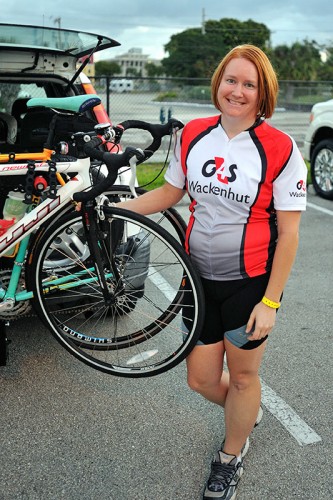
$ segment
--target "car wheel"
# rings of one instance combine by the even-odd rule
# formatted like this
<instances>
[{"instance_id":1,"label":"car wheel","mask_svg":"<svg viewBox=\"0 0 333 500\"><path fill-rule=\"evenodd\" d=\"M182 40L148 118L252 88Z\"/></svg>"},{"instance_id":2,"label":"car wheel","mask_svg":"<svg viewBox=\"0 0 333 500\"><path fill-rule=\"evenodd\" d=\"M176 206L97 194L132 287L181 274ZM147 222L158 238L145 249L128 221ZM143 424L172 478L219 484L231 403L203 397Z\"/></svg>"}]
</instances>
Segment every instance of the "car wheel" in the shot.
<instances>
[{"instance_id":1,"label":"car wheel","mask_svg":"<svg viewBox=\"0 0 333 500\"><path fill-rule=\"evenodd\" d=\"M333 139L326 139L319 142L314 149L311 159L311 175L313 186L317 194L323 198L333 200Z\"/></svg>"}]
</instances>

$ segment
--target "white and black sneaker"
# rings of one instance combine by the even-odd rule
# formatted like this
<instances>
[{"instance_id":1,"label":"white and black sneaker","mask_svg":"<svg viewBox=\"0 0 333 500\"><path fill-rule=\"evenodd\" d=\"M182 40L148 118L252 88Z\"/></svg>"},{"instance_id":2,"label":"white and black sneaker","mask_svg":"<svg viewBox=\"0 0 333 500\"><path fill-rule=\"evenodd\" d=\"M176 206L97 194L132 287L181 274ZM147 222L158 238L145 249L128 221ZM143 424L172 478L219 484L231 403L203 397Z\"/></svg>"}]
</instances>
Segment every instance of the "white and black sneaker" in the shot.
<instances>
[{"instance_id":1,"label":"white and black sneaker","mask_svg":"<svg viewBox=\"0 0 333 500\"><path fill-rule=\"evenodd\" d=\"M243 465L242 458L239 462L236 457L232 455L227 455L220 450L214 457L211 466L211 473L206 485L202 500L210 500L214 499L227 500L234 500L236 497L236 492L239 480L243 472ZM225 462L223 459L227 458L231 458L229 462Z\"/></svg>"},{"instance_id":2,"label":"white and black sneaker","mask_svg":"<svg viewBox=\"0 0 333 500\"><path fill-rule=\"evenodd\" d=\"M246 441L241 450L241 458L243 459L247 453L249 449L249 436L246 440ZM221 447L219 451L222 451L224 449L225 439L224 439L221 445Z\"/></svg>"},{"instance_id":3,"label":"white and black sneaker","mask_svg":"<svg viewBox=\"0 0 333 500\"><path fill-rule=\"evenodd\" d=\"M263 409L262 405L260 405L257 417L255 422L254 427L257 427L260 423L263 417Z\"/></svg>"}]
</instances>

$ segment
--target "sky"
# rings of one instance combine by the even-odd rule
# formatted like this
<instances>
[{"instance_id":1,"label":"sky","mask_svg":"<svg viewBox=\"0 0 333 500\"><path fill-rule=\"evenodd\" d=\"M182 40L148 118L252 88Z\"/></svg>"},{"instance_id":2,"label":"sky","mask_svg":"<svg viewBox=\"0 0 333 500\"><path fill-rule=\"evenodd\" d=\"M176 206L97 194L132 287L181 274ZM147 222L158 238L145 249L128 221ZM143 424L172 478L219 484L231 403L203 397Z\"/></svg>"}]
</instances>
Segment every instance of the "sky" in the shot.
<instances>
[{"instance_id":1,"label":"sky","mask_svg":"<svg viewBox=\"0 0 333 500\"><path fill-rule=\"evenodd\" d=\"M89 32L108 36L120 42L120 47L110 49L96 59L112 58L127 52L131 48L139 48L151 58L161 59L165 56L164 45L168 43L172 35L193 27L201 27L203 20L219 20L223 18L231 18L243 21L250 19L256 22L265 24L271 32L271 41L273 46L284 44L290 45L296 41L313 40L321 44L333 44L333 0L267 0L258 2L246 0L227 1L215 0L124 0L101 2L90 2L86 0L35 0L28 2L24 0L0 0L0 22L58 27Z\"/></svg>"}]
</instances>

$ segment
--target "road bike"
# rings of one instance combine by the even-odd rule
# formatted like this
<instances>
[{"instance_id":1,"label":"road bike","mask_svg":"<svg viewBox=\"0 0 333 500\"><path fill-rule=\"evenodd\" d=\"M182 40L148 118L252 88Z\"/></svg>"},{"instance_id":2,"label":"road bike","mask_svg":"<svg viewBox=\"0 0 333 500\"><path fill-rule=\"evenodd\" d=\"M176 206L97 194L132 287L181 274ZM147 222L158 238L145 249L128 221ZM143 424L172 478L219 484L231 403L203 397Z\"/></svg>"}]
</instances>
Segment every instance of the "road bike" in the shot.
<instances>
[{"instance_id":1,"label":"road bike","mask_svg":"<svg viewBox=\"0 0 333 500\"><path fill-rule=\"evenodd\" d=\"M203 297L201 283L189 257L181 246L184 228L172 210L158 215L166 219L175 232L176 237L158 223L138 214L111 205L111 201L137 195L135 190L112 188L119 169L141 163L150 157L160 146L162 137L182 127L180 121L172 120L162 126L134 120L112 127L108 124L98 124L93 131L71 131L69 141L71 148L70 154L65 140L43 150L46 157L26 160L18 154L3 162L0 154L0 179L7 175L25 177L26 213L0 236L0 257L11 252L14 262L0 288L0 315L9 315L22 305L32 308L62 346L77 358L97 370L125 377L144 377L162 373L180 363L196 344L203 322ZM86 95L63 98L31 99L28 105L50 107L57 113L52 133L57 129L56 122L70 116L77 117L82 109L100 104L98 96ZM124 129L139 128L148 131L154 140L144 151L129 146L123 151L112 152L119 142ZM109 173L100 183L92 186L90 175L91 158L105 164ZM73 209L76 202L81 202L80 212ZM107 142L109 151L99 149Z\"/></svg>"}]
</instances>

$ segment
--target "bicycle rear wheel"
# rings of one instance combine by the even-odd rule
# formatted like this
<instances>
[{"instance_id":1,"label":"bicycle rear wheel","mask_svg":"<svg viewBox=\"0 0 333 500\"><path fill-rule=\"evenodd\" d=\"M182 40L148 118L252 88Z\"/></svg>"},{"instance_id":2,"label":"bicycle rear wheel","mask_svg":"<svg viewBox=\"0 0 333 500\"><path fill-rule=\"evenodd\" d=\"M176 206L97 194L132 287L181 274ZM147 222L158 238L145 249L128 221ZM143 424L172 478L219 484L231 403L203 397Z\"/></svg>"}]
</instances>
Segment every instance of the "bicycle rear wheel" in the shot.
<instances>
[{"instance_id":1,"label":"bicycle rear wheel","mask_svg":"<svg viewBox=\"0 0 333 500\"><path fill-rule=\"evenodd\" d=\"M106 218L101 229L106 238L99 243L104 257L104 274L109 289L113 295L112 303L107 305L104 300L99 280L87 247L81 217L72 213L60 219L42 236L34 252L31 270L36 276L34 295L34 304L37 312L61 344L78 359L99 370L112 374L129 377L143 377L159 374L175 366L185 358L197 341L203 323L203 296L200 279L180 244L164 229L146 217L121 209L105 207L104 211ZM116 264L117 273L113 272Z\"/></svg>"}]
</instances>

